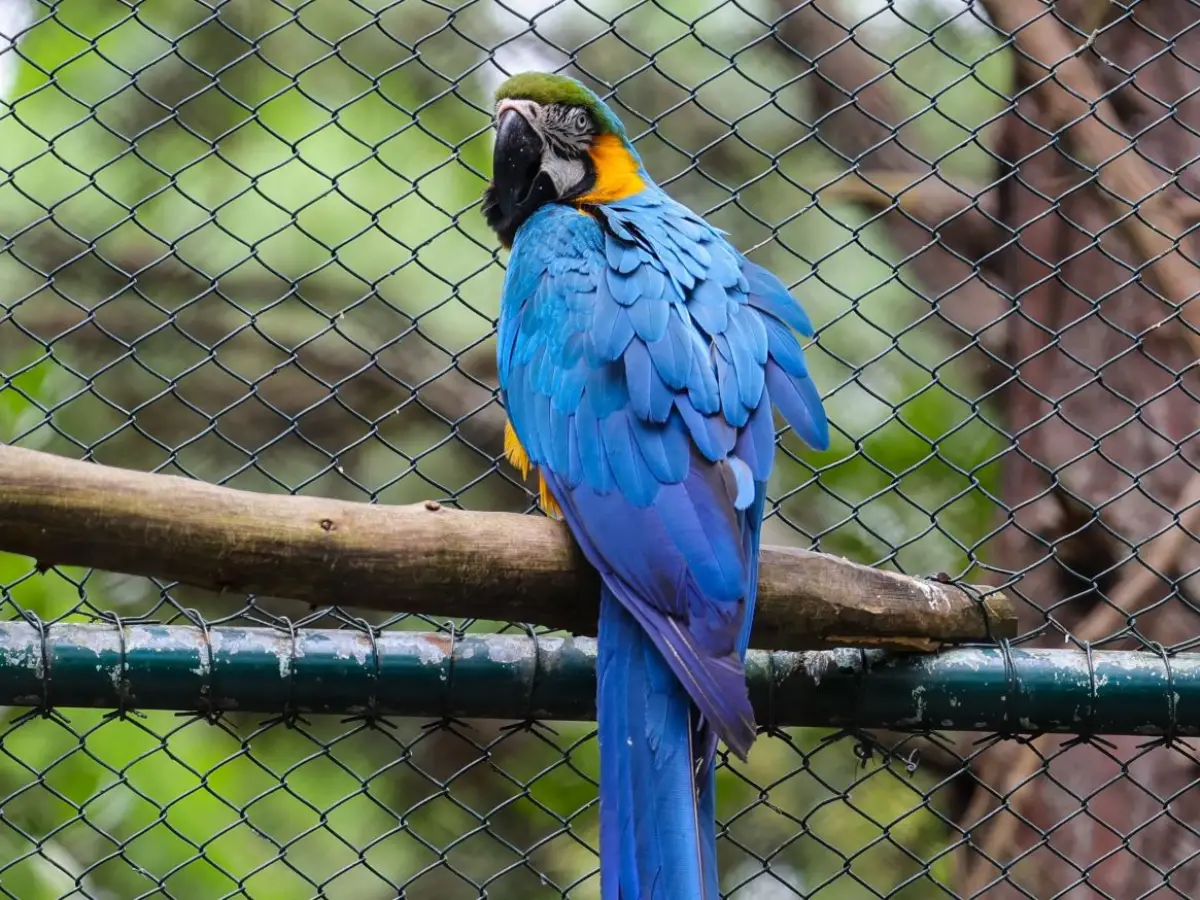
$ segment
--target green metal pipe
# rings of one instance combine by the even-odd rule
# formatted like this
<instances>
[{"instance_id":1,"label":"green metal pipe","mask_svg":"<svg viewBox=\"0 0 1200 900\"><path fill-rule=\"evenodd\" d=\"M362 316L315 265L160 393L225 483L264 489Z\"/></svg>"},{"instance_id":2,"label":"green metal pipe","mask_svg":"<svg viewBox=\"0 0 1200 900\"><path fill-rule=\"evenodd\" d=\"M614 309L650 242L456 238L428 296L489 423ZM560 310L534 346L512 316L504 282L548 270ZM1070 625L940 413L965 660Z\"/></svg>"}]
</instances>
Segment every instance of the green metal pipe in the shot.
<instances>
[{"instance_id":1,"label":"green metal pipe","mask_svg":"<svg viewBox=\"0 0 1200 900\"><path fill-rule=\"evenodd\" d=\"M174 626L151 625L59 624L38 629L24 621L0 623L0 702L7 705L322 714L512 719L593 720L596 646L593 639L489 635L451 636L390 630L373 638L364 631ZM887 654L881 651L750 652L746 667L759 724L779 726L849 726L906 730L944 730L1195 736L1200 733L1200 653L1165 658L1147 653L1061 650L1004 650L993 647L965 647L934 654Z\"/></svg>"}]
</instances>

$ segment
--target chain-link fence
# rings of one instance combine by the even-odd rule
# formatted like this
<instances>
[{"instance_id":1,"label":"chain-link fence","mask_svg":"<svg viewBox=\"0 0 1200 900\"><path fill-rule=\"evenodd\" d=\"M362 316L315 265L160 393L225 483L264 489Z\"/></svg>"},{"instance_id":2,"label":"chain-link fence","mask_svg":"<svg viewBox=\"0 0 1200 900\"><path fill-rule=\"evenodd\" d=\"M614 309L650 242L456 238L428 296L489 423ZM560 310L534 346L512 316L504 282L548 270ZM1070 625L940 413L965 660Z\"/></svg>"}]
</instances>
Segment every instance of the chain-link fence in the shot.
<instances>
[{"instance_id":1,"label":"chain-link fence","mask_svg":"<svg viewBox=\"0 0 1200 900\"><path fill-rule=\"evenodd\" d=\"M532 68L572 72L611 100L655 178L793 288L818 326L808 357L832 420L833 448L817 455L781 435L764 543L811 547L895 571L997 585L1018 605L1023 647L1129 650L1166 665L1167 729L1181 713L1170 663L1195 637L1197 379L1190 232L1200 213L1192 162L1200 146L1200 6L1192 0L677 0L628 3L377 0L0 0L0 443L268 493L535 513L537 496L504 461L492 339L504 261L478 210L490 171L492 90L506 74ZM593 725L223 714L5 708L0 736L0 893L13 898L597 897L596 750ZM1200 896L1198 760L1180 740L847 731L779 728L757 742L748 763L721 760L718 804L722 890L731 898ZM312 610L292 602L0 556L0 592L5 620L274 626L294 642L308 628L524 633L520 624L372 613L354 597Z\"/></svg>"}]
</instances>

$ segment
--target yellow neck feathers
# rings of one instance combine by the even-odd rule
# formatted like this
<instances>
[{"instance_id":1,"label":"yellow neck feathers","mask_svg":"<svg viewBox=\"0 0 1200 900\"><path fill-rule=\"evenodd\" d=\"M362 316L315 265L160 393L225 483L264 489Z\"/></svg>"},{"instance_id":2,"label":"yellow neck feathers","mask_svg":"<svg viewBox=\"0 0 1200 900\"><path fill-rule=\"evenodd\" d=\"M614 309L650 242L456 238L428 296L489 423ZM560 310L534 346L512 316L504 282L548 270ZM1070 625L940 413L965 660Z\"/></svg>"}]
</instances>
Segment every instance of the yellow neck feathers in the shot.
<instances>
[{"instance_id":1,"label":"yellow neck feathers","mask_svg":"<svg viewBox=\"0 0 1200 900\"><path fill-rule=\"evenodd\" d=\"M595 183L589 192L574 199L575 204L601 204L618 201L642 191L646 185L638 174L638 165L619 137L609 134L603 134L596 137L589 152L595 171Z\"/></svg>"}]
</instances>

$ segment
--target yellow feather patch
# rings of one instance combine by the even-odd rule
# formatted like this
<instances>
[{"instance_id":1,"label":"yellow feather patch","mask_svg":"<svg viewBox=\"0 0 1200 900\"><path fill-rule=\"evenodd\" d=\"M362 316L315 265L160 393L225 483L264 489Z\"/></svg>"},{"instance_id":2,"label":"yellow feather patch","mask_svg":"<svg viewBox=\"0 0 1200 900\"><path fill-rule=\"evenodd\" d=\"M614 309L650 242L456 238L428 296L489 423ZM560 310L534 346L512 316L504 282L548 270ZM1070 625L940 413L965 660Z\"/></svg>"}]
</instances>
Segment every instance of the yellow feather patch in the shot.
<instances>
[{"instance_id":1,"label":"yellow feather patch","mask_svg":"<svg viewBox=\"0 0 1200 900\"><path fill-rule=\"evenodd\" d=\"M646 186L638 173L638 165L619 137L611 134L602 134L596 137L589 151L594 167L596 178L595 183L589 192L574 199L576 204L601 204L618 201L642 191Z\"/></svg>"},{"instance_id":2,"label":"yellow feather patch","mask_svg":"<svg viewBox=\"0 0 1200 900\"><path fill-rule=\"evenodd\" d=\"M527 478L530 470L530 462L528 456L516 435L510 423L506 419L504 431L504 451L509 462L520 472L523 479Z\"/></svg>"},{"instance_id":3,"label":"yellow feather patch","mask_svg":"<svg viewBox=\"0 0 1200 900\"><path fill-rule=\"evenodd\" d=\"M522 479L527 479L531 468L531 464L528 455L521 444L510 423L506 419L504 431L504 451L507 459L521 474ZM549 516L560 519L562 518L561 510L552 495L544 478L539 472L538 476L539 488L539 503L543 511Z\"/></svg>"},{"instance_id":4,"label":"yellow feather patch","mask_svg":"<svg viewBox=\"0 0 1200 900\"><path fill-rule=\"evenodd\" d=\"M549 516L558 519L562 519L562 511L553 497L543 476L539 472L539 501L542 509Z\"/></svg>"}]
</instances>

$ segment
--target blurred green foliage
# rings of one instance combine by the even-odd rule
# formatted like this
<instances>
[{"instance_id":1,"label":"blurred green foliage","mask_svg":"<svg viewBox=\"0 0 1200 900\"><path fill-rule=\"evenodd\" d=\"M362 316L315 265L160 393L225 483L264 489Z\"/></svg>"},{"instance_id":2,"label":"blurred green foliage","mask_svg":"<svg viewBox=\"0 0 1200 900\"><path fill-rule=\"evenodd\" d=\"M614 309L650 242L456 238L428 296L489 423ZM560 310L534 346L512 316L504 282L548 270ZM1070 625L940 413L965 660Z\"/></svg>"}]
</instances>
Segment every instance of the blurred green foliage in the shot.
<instances>
[{"instance_id":1,"label":"blurred green foliage","mask_svg":"<svg viewBox=\"0 0 1200 900\"><path fill-rule=\"evenodd\" d=\"M652 172L680 199L709 216L735 243L795 285L820 331L809 356L836 430L832 450L812 455L784 436L768 541L819 547L907 571L967 573L994 514L989 494L1002 437L978 416L978 390L935 329L921 324L930 304L895 275L896 254L867 211L819 194L847 166L808 125L810 76L766 37L772 5L681 0L634 6L312 0L308 2L161 0L0 0L0 32L21 32L0 64L0 442L263 491L293 491L392 504L434 498L468 508L531 509L531 495L496 459L499 447L487 372L503 261L476 208L490 168L489 98L501 68L559 67L571 53L589 73L620 84L618 105ZM471 897L596 896L595 745L584 725L512 730L487 721L436 729L408 720L389 728L333 721L264 724L243 714L214 725L177 715L32 717L10 708L0 743L0 893L19 898L393 897ZM931 776L856 758L848 742L806 730L757 743L750 763L721 769L724 887L745 900L806 894L832 898L928 896L920 859L944 882L950 836L937 815ZM909 3L907 20L873 21L863 40L896 67L888 81L943 171L986 179L992 162L972 134L1001 108L1010 70L991 35L934 5ZM0 591L6 614L79 619L107 612L177 621L190 606L212 621L273 622L307 612L266 598L214 597L175 585L63 568L39 576L30 560L0 556ZM425 618L375 620L390 627L433 628Z\"/></svg>"}]
</instances>

